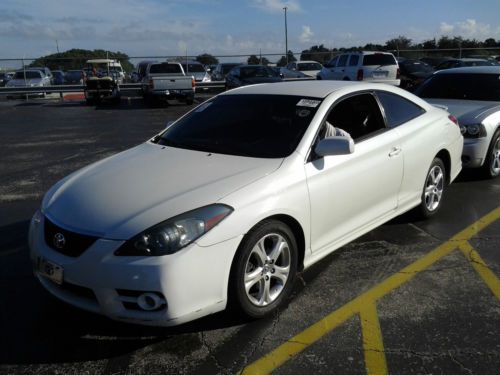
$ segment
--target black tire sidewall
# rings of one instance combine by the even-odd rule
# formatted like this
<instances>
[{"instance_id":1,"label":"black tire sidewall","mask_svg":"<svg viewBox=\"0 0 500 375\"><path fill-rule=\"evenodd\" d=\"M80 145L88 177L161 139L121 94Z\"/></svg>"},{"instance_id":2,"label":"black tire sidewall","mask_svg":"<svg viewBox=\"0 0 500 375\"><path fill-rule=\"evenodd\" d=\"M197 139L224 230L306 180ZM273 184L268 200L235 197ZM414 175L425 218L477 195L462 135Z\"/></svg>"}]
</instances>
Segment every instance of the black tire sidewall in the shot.
<instances>
[{"instance_id":1,"label":"black tire sidewall","mask_svg":"<svg viewBox=\"0 0 500 375\"><path fill-rule=\"evenodd\" d=\"M260 318L270 314L280 307L290 294L292 290L297 270L298 252L296 239L289 227L281 221L275 220L266 220L256 226L246 234L239 247L233 263L230 280L229 291L229 296L231 304L246 316L253 318ZM244 284L244 278L246 263L253 247L264 236L270 233L275 233L281 235L288 243L290 251L290 274L284 288L278 298L269 305L262 307L256 306L250 302L246 294Z\"/></svg>"},{"instance_id":2,"label":"black tire sidewall","mask_svg":"<svg viewBox=\"0 0 500 375\"><path fill-rule=\"evenodd\" d=\"M484 170L486 177L491 178L495 178L499 176L500 174L494 174L492 168L493 149L495 144L500 136L500 129L497 129L493 135L492 139L488 148L486 159L484 165Z\"/></svg>"}]
</instances>

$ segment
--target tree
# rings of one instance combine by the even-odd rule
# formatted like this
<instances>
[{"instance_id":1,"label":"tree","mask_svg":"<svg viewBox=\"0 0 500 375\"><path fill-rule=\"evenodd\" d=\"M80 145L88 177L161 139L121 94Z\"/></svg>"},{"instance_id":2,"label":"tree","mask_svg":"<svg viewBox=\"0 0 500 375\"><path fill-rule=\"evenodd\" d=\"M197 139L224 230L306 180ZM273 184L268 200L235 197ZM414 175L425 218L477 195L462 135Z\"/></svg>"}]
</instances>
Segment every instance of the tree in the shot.
<instances>
[{"instance_id":1,"label":"tree","mask_svg":"<svg viewBox=\"0 0 500 375\"><path fill-rule=\"evenodd\" d=\"M316 45L311 47L307 50L303 50L300 57L301 60L312 60L324 63L328 61L331 57L331 51L327 48L325 48L322 43L320 46Z\"/></svg>"},{"instance_id":2,"label":"tree","mask_svg":"<svg viewBox=\"0 0 500 375\"><path fill-rule=\"evenodd\" d=\"M247 64L252 65L258 65L260 63L260 59L255 55L251 55L247 60Z\"/></svg>"},{"instance_id":3,"label":"tree","mask_svg":"<svg viewBox=\"0 0 500 375\"><path fill-rule=\"evenodd\" d=\"M219 61L217 58L210 54L205 53L200 55L199 54L196 58L196 62L197 61L204 65L215 65L219 63Z\"/></svg>"},{"instance_id":4,"label":"tree","mask_svg":"<svg viewBox=\"0 0 500 375\"><path fill-rule=\"evenodd\" d=\"M422 48L425 49L437 49L437 43L435 37L434 39L426 40L423 42L422 43Z\"/></svg>"},{"instance_id":5,"label":"tree","mask_svg":"<svg viewBox=\"0 0 500 375\"><path fill-rule=\"evenodd\" d=\"M396 38L391 39L386 42L385 48L388 50L406 50L411 48L412 46L412 40L401 35Z\"/></svg>"},{"instance_id":6,"label":"tree","mask_svg":"<svg viewBox=\"0 0 500 375\"><path fill-rule=\"evenodd\" d=\"M130 62L128 55L121 52L114 52L102 50L94 50L72 49L67 51L53 54L41 57L33 61L29 66L44 66L48 67L52 70L56 70L63 69L61 70L82 69L84 66L86 61L90 59L106 58L118 60L125 71L132 71L134 67Z\"/></svg>"}]
</instances>

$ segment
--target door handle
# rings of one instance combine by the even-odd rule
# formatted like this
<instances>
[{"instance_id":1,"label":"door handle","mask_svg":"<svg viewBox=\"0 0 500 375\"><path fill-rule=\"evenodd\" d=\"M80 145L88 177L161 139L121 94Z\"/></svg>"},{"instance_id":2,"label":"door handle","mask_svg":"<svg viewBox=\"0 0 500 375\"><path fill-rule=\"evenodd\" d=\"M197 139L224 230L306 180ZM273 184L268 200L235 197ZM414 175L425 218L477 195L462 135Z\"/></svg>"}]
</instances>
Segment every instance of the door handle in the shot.
<instances>
[{"instance_id":1,"label":"door handle","mask_svg":"<svg viewBox=\"0 0 500 375\"><path fill-rule=\"evenodd\" d=\"M398 147L393 147L389 153L388 155L389 157L393 157L399 155L401 153L402 149Z\"/></svg>"}]
</instances>

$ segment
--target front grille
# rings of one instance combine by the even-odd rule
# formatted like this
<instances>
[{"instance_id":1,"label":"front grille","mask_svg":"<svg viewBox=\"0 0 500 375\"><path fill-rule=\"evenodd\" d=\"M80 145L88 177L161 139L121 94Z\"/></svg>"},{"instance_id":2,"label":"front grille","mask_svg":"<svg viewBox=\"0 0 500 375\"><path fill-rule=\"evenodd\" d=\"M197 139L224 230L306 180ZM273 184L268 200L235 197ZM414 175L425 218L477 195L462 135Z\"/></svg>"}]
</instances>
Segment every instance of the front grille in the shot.
<instances>
[{"instance_id":1,"label":"front grille","mask_svg":"<svg viewBox=\"0 0 500 375\"><path fill-rule=\"evenodd\" d=\"M56 225L46 218L45 217L44 226L44 230L45 242L49 247L58 252L71 257L78 257L96 241L97 237L90 236L77 233L66 230Z\"/></svg>"}]
</instances>

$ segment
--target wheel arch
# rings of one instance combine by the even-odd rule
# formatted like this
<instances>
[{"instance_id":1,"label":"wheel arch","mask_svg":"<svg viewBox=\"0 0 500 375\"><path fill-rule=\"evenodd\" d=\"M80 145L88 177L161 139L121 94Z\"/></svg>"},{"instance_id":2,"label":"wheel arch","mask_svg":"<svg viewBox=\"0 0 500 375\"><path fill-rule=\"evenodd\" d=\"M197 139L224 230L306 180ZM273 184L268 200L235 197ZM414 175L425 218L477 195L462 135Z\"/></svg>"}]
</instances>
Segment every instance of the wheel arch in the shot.
<instances>
[{"instance_id":1,"label":"wheel arch","mask_svg":"<svg viewBox=\"0 0 500 375\"><path fill-rule=\"evenodd\" d=\"M451 158L450 154L447 149L443 149L439 151L435 157L441 159L445 167L446 179L446 183L448 186L451 182Z\"/></svg>"}]
</instances>

